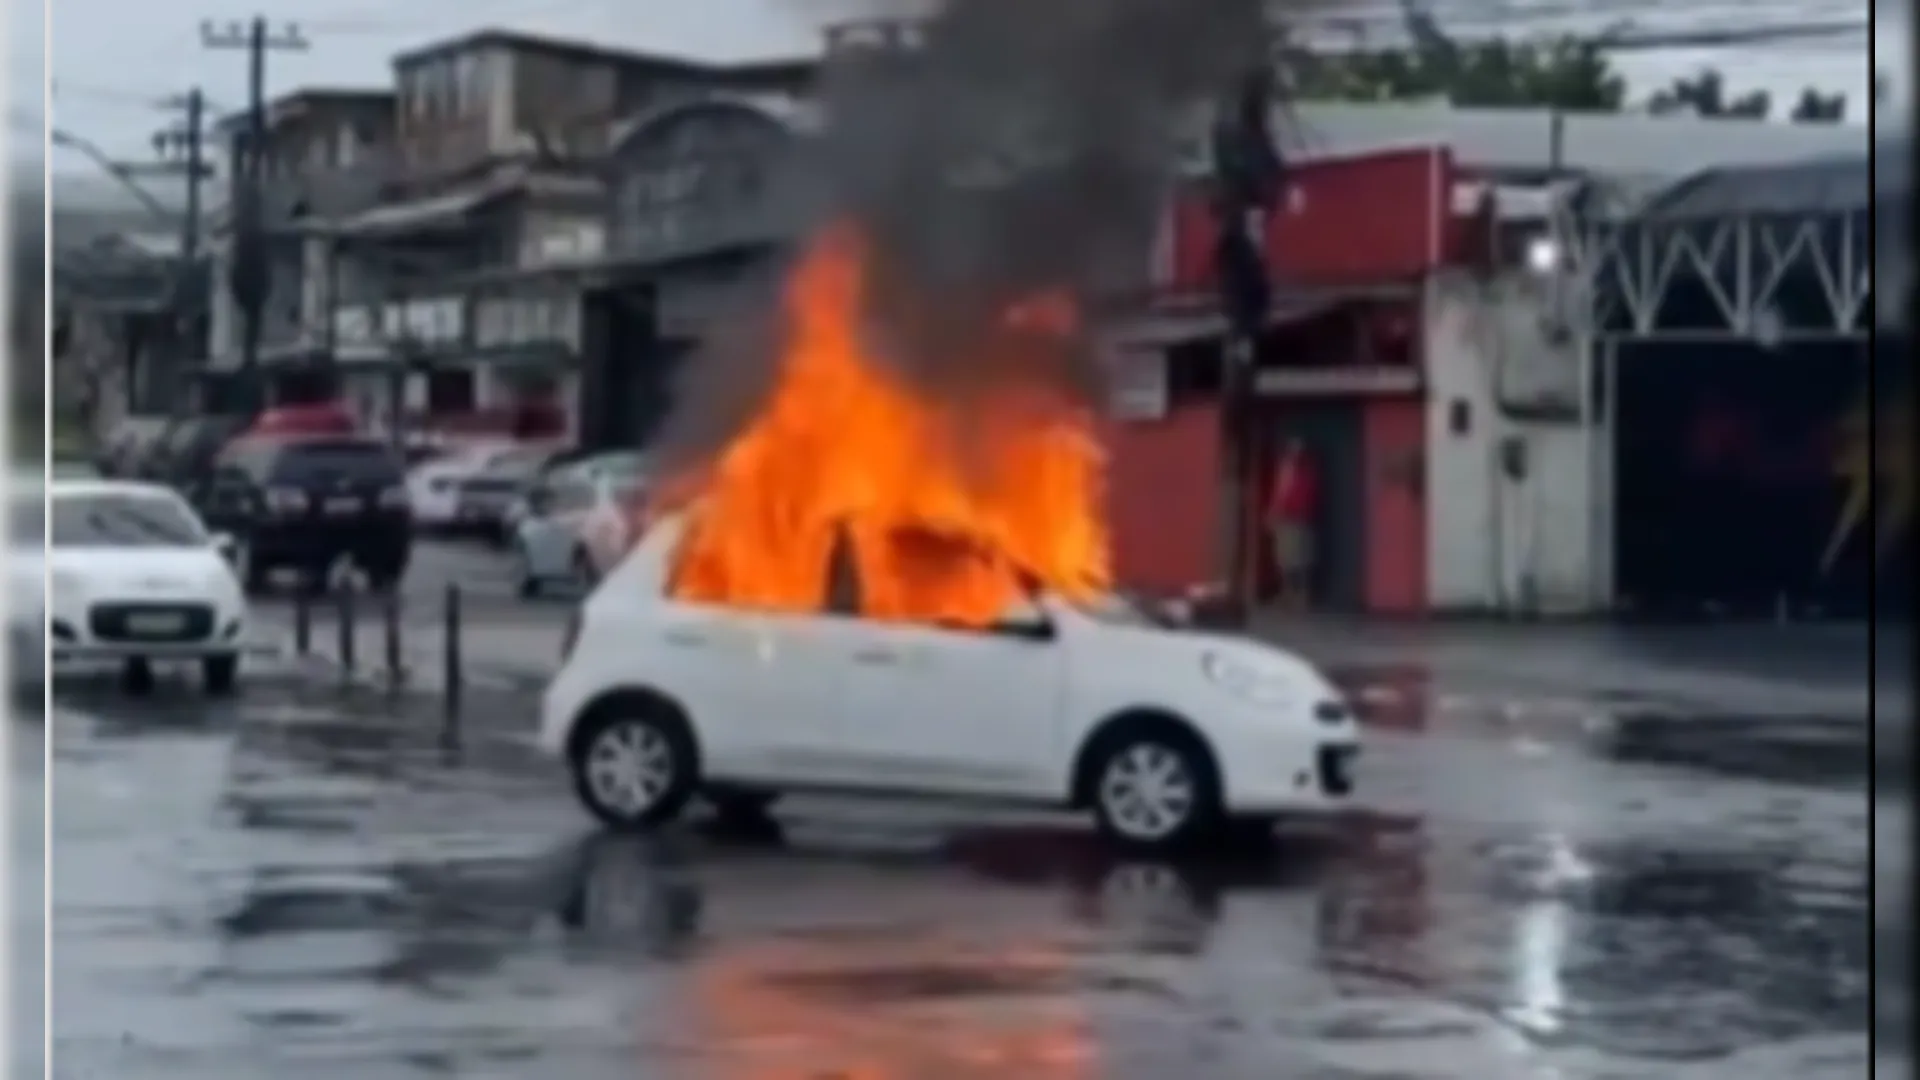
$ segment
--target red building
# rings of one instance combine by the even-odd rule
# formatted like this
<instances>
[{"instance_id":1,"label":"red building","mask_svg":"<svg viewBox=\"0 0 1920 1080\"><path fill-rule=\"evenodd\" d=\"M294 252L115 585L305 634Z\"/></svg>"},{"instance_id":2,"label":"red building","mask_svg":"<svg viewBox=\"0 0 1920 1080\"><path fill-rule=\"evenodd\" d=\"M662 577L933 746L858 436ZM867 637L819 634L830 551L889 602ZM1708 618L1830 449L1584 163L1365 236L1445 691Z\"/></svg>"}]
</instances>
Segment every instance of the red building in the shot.
<instances>
[{"instance_id":1,"label":"red building","mask_svg":"<svg viewBox=\"0 0 1920 1080\"><path fill-rule=\"evenodd\" d=\"M1269 585L1253 557L1237 576L1227 569L1228 530L1259 552L1257 510L1276 449L1297 438L1314 458L1322 477L1315 605L1340 610L1417 613L1427 606L1426 415L1422 348L1423 292L1433 271L1461 258L1468 231L1454 216L1455 165L1447 148L1422 146L1299 162L1267 229L1267 258L1276 285L1274 307L1249 405L1235 418L1222 411L1221 347L1226 324L1218 309L1212 264L1217 222L1201 183L1179 192L1168 211L1149 312L1115 332L1119 382L1110 446L1116 569L1123 583L1144 592L1168 595L1229 586L1238 596L1259 595ZM1228 438L1241 439L1239 455L1227 453Z\"/></svg>"}]
</instances>

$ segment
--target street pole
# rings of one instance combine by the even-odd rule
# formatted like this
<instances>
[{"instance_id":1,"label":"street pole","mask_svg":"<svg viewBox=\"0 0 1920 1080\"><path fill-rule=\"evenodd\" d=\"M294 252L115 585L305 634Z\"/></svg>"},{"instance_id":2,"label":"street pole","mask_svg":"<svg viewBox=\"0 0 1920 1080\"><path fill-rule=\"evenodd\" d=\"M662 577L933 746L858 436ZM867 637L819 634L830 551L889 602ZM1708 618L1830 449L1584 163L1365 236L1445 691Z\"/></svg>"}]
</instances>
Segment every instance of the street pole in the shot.
<instances>
[{"instance_id":1,"label":"street pole","mask_svg":"<svg viewBox=\"0 0 1920 1080\"><path fill-rule=\"evenodd\" d=\"M1222 351L1222 565L1230 606L1244 615L1250 610L1254 583L1248 489L1255 457L1250 438L1252 405L1261 339L1269 318L1272 288L1266 264L1266 221L1284 183L1284 167L1269 126L1274 84L1270 70L1263 65L1243 74L1227 96L1214 124L1212 143L1215 207L1219 229L1215 258L1222 305L1228 324Z\"/></svg>"},{"instance_id":2,"label":"street pole","mask_svg":"<svg viewBox=\"0 0 1920 1080\"><path fill-rule=\"evenodd\" d=\"M231 24L219 29L210 22L201 23L202 46L212 50L246 50L248 62L248 111L244 134L237 136L234 144L233 256L228 284L241 316L241 389L244 407L250 411L263 407L265 394L260 384L259 359L265 308L271 294L271 272L263 210L265 167L268 145L266 86L266 57L269 52L300 52L310 47L297 26L289 24L276 34L264 16L255 16L247 25Z\"/></svg>"},{"instance_id":3,"label":"street pole","mask_svg":"<svg viewBox=\"0 0 1920 1080\"><path fill-rule=\"evenodd\" d=\"M168 107L177 108L184 114L181 122L154 135L155 148L174 162L185 175L185 205L174 297L175 332L173 345L180 354L175 360L205 361L206 339L197 333L208 307L209 298L198 290L200 249L204 228L203 184L214 172L205 157L206 98L197 86L181 96L163 103Z\"/></svg>"}]
</instances>

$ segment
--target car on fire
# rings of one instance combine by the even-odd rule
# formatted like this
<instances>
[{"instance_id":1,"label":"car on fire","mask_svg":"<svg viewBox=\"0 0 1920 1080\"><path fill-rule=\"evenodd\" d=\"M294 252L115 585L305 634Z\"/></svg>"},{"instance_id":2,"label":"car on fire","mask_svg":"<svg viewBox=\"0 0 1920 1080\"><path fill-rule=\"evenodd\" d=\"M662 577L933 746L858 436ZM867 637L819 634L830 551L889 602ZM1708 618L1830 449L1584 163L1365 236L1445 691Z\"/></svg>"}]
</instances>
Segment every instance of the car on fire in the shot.
<instances>
[{"instance_id":1,"label":"car on fire","mask_svg":"<svg viewBox=\"0 0 1920 1080\"><path fill-rule=\"evenodd\" d=\"M152 663L173 660L199 663L208 693L225 694L234 690L240 666L248 605L229 561L230 538L211 532L183 497L162 485L129 481L55 479L46 486L44 507L25 501L40 494L13 493L13 535L32 535L34 519L42 513L47 546L14 553L13 576L44 574L46 585L27 617L37 619L56 672L76 664L105 663L121 665L128 689L139 693L152 685Z\"/></svg>"},{"instance_id":2,"label":"car on fire","mask_svg":"<svg viewBox=\"0 0 1920 1080\"><path fill-rule=\"evenodd\" d=\"M1117 597L1086 604L1039 592L994 625L977 629L882 621L841 614L793 615L685 602L668 595L669 577L686 518L671 515L656 522L582 606L568 634L562 665L543 695L540 745L569 766L577 796L588 812L615 830L643 830L670 822L698 795L726 813L759 813L787 790L812 790L985 799L1090 810L1101 832L1126 848L1176 849L1246 825L1269 826L1282 816L1325 814L1347 806L1360 742L1354 712L1321 672L1291 653L1255 641L1174 627Z\"/></svg>"}]
</instances>

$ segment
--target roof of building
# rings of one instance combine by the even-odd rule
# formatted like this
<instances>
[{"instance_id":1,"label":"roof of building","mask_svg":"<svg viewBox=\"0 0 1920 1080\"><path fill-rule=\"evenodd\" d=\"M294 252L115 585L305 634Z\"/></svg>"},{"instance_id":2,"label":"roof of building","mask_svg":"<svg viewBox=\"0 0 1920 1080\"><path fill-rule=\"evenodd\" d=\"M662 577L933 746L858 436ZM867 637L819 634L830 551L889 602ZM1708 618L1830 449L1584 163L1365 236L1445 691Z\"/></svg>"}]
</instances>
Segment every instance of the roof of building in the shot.
<instances>
[{"instance_id":1,"label":"roof of building","mask_svg":"<svg viewBox=\"0 0 1920 1080\"><path fill-rule=\"evenodd\" d=\"M1910 137L1890 136L1879 139L1871 152L1829 155L1782 164L1704 169L1672 185L1649 203L1642 214L1651 219L1672 221L1738 217L1867 213L1879 207L1903 207L1911 193Z\"/></svg>"},{"instance_id":2,"label":"roof of building","mask_svg":"<svg viewBox=\"0 0 1920 1080\"><path fill-rule=\"evenodd\" d=\"M818 62L817 56L800 56L733 63L715 63L667 53L653 53L495 27L490 27L456 37L442 40L394 55L392 63L395 68L409 67L425 61L488 46L495 46L572 58L582 61L654 66L663 70L688 72L753 71L811 67Z\"/></svg>"},{"instance_id":3,"label":"roof of building","mask_svg":"<svg viewBox=\"0 0 1920 1080\"><path fill-rule=\"evenodd\" d=\"M299 117L311 111L355 110L392 110L397 94L389 88L343 87L308 87L295 90L267 101L265 109L267 124L271 127ZM242 110L220 118L214 127L218 133L227 134L240 130L248 121L250 113Z\"/></svg>"},{"instance_id":4,"label":"roof of building","mask_svg":"<svg viewBox=\"0 0 1920 1080\"><path fill-rule=\"evenodd\" d=\"M1360 152L1392 145L1439 144L1449 146L1460 165L1477 171L1516 173L1563 171L1604 176L1682 176L1711 167L1785 164L1817 157L1867 153L1872 141L1867 127L1847 124L1793 124L1752 120L1618 113L1559 112L1542 108L1457 108L1445 103L1355 103L1307 102L1285 106L1274 119L1288 149L1297 154Z\"/></svg>"}]
</instances>

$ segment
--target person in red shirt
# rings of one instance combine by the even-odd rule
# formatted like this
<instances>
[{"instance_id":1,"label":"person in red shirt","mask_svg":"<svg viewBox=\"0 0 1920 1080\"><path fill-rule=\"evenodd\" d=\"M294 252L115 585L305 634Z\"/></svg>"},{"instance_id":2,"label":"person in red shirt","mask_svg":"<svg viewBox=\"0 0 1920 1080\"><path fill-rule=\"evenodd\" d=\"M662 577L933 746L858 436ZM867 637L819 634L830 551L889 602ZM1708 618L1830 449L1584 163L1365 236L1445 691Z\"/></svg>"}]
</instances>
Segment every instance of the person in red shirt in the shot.
<instances>
[{"instance_id":1,"label":"person in red shirt","mask_svg":"<svg viewBox=\"0 0 1920 1080\"><path fill-rule=\"evenodd\" d=\"M1316 554L1316 529L1320 498L1318 470L1299 438L1289 438L1273 473L1264 514L1264 521L1269 536L1281 603L1291 609L1304 609L1309 602Z\"/></svg>"}]
</instances>

